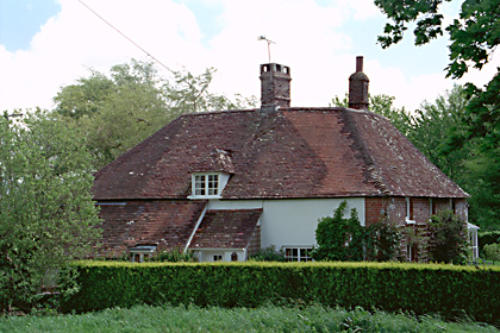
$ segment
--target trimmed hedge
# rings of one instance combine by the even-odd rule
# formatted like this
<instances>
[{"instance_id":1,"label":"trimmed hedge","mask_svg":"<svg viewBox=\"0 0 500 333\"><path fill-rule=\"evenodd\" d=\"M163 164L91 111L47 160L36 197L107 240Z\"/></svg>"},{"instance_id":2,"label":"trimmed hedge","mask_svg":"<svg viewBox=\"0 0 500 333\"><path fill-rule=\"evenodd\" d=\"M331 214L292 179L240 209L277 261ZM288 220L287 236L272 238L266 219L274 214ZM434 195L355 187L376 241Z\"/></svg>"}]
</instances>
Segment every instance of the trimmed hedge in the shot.
<instances>
[{"instance_id":1,"label":"trimmed hedge","mask_svg":"<svg viewBox=\"0 0 500 333\"><path fill-rule=\"evenodd\" d=\"M227 307L254 307L269 302L280 304L287 302L310 303L315 302L330 306L340 305L346 307L361 306L367 309L376 308L388 311L409 311L417 314L438 313L448 318L465 313L480 321L494 322L500 318L500 266L481 267L428 264L320 262L310 263L258 263L254 262L240 263L152 263L138 264L119 262L101 262L81 261L74 264L79 271L80 291L64 303L63 310L82 312L114 307L129 307L136 304L187 304L192 303L202 306L212 305Z\"/></svg>"}]
</instances>

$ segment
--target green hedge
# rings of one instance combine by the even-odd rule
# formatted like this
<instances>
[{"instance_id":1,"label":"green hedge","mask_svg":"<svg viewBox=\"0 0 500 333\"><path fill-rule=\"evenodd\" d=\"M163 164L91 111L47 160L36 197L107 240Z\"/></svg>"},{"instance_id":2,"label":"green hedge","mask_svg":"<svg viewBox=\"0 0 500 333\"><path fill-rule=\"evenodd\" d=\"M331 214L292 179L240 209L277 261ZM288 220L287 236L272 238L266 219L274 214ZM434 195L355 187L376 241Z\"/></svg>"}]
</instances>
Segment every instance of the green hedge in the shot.
<instances>
[{"instance_id":1,"label":"green hedge","mask_svg":"<svg viewBox=\"0 0 500 333\"><path fill-rule=\"evenodd\" d=\"M500 231L488 231L484 232L479 232L478 234L479 250L481 256L483 253L484 246L490 244L496 243L500 243Z\"/></svg>"},{"instance_id":2,"label":"green hedge","mask_svg":"<svg viewBox=\"0 0 500 333\"><path fill-rule=\"evenodd\" d=\"M127 307L137 304L185 304L192 303L202 306L208 305L253 307L267 303L293 302L306 303L315 302L330 306L340 305L346 307L361 306L367 309L376 308L391 311L405 310L418 314L439 313L448 318L465 313L477 320L492 322L500 318L500 266L491 266L487 268L433 264L369 263L254 263L227 263L207 264L185 263L150 263L140 264L113 262L98 262L83 261L75 263L80 273L79 280L82 289L64 304L63 310L79 312L97 310L116 306Z\"/></svg>"}]
</instances>

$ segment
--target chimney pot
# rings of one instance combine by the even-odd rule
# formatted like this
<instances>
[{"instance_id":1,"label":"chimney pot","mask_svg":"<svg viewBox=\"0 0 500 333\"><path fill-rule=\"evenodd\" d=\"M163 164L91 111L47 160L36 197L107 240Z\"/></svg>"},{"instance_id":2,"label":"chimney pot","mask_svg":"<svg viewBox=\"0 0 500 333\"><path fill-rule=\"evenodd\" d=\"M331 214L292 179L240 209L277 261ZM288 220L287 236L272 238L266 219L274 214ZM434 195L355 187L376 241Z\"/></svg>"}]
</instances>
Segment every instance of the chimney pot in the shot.
<instances>
[{"instance_id":1,"label":"chimney pot","mask_svg":"<svg viewBox=\"0 0 500 333\"><path fill-rule=\"evenodd\" d=\"M363 70L363 56L357 56L356 59L356 72L362 72Z\"/></svg>"}]
</instances>

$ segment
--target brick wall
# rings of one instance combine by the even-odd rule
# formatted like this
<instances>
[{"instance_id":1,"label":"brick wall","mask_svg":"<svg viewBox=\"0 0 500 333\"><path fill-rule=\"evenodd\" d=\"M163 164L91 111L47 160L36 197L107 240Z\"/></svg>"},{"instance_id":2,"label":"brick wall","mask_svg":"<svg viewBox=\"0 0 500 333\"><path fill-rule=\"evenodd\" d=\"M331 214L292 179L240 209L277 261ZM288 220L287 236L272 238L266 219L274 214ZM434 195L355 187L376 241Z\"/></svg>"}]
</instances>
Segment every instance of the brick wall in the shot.
<instances>
[{"instance_id":1,"label":"brick wall","mask_svg":"<svg viewBox=\"0 0 500 333\"><path fill-rule=\"evenodd\" d=\"M250 256L255 254L260 250L261 246L261 233L260 226L256 226L255 230L249 241L247 256Z\"/></svg>"},{"instance_id":2,"label":"brick wall","mask_svg":"<svg viewBox=\"0 0 500 333\"><path fill-rule=\"evenodd\" d=\"M368 226L382 220L385 216L390 221L401 227L401 230L405 235L400 244L400 256L404 261L407 257L407 244L412 244L413 259L422 262L428 261L425 247L425 238L428 237L428 230L427 226L431 213L431 200L428 198L410 198L412 207L413 220L417 223L414 225L407 225L405 220L407 213L406 198L402 197L371 197L365 199L365 217L366 225ZM463 199L453 199L453 205L455 208L455 213L465 221L467 221L467 202ZM451 209L450 199L440 199L432 198L432 204L434 213L444 210Z\"/></svg>"},{"instance_id":3,"label":"brick wall","mask_svg":"<svg viewBox=\"0 0 500 333\"><path fill-rule=\"evenodd\" d=\"M429 219L431 214L430 213L430 202L429 198L410 198L411 202L413 206L413 219L417 224L421 225L425 225Z\"/></svg>"},{"instance_id":4,"label":"brick wall","mask_svg":"<svg viewBox=\"0 0 500 333\"><path fill-rule=\"evenodd\" d=\"M382 219L387 210L387 203L388 199L379 197L373 197L371 198L365 198L365 220L366 226L368 226L378 222Z\"/></svg>"}]
</instances>

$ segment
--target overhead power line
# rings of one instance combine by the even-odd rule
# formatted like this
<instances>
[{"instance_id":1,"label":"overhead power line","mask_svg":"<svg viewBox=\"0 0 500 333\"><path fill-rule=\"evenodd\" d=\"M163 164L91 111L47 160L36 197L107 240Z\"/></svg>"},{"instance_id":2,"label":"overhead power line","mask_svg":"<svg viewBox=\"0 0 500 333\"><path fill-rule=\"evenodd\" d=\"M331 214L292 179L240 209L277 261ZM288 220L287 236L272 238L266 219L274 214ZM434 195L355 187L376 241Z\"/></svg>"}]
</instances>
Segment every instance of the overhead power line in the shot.
<instances>
[{"instance_id":1,"label":"overhead power line","mask_svg":"<svg viewBox=\"0 0 500 333\"><path fill-rule=\"evenodd\" d=\"M160 65L170 72L172 71L164 64L150 53L129 37L112 24L97 12L89 6L83 1L82 0L78 0L79 3L85 7L97 17L127 40L143 52L153 60Z\"/></svg>"}]
</instances>

